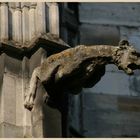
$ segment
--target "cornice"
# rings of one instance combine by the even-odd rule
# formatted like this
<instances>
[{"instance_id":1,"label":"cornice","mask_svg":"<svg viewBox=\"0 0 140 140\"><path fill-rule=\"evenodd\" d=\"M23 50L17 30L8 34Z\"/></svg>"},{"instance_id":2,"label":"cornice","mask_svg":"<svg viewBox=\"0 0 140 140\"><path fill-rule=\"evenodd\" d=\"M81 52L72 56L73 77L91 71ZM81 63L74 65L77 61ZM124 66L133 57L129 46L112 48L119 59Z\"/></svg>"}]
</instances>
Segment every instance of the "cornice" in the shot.
<instances>
[{"instance_id":1,"label":"cornice","mask_svg":"<svg viewBox=\"0 0 140 140\"><path fill-rule=\"evenodd\" d=\"M60 52L64 50L69 48L70 46L63 41L63 40L59 38L55 35L53 35L49 33L43 33L45 34L40 34L39 36L32 39L28 44L24 45L15 44L17 43L13 41L0 42L0 54L5 53L10 56L14 58L22 60L24 56L28 57L29 58L40 48L44 48L50 55L54 53Z\"/></svg>"}]
</instances>

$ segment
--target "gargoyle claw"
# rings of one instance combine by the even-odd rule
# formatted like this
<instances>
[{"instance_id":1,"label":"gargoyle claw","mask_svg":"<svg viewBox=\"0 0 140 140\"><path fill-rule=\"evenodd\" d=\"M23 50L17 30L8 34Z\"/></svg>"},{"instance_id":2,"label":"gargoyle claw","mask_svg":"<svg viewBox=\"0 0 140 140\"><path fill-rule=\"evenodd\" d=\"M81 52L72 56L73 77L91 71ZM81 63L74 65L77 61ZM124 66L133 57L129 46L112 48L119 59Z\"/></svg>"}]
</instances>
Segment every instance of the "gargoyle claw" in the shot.
<instances>
[{"instance_id":1,"label":"gargoyle claw","mask_svg":"<svg viewBox=\"0 0 140 140\"><path fill-rule=\"evenodd\" d=\"M30 95L26 96L24 105L26 109L27 108L30 112L31 111L34 105L34 103L32 94L28 94Z\"/></svg>"}]
</instances>

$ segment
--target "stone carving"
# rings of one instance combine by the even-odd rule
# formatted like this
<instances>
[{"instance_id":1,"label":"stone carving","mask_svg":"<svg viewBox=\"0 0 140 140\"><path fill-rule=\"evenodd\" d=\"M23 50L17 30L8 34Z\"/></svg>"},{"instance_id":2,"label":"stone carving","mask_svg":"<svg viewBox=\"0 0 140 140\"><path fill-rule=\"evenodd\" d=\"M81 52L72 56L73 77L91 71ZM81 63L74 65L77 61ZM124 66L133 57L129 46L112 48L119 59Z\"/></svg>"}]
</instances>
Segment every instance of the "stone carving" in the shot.
<instances>
[{"instance_id":1,"label":"stone carving","mask_svg":"<svg viewBox=\"0 0 140 140\"><path fill-rule=\"evenodd\" d=\"M126 74L131 75L133 74L133 70L138 69L140 69L140 53L136 52L136 50L125 40L120 41L120 42L118 46L101 45L90 46L80 45L74 48L71 48L63 51L57 54L52 55L46 59L44 61L41 65L34 70L31 79L29 92L25 100L25 107L30 110L33 108L36 91L37 85L38 80L40 80L44 86L50 98L53 98L54 101L57 101L61 95L66 90L73 91L77 89L82 89L83 87L86 88L94 86L101 78L105 73L105 65L110 64L115 64L119 69L124 71Z\"/></svg>"}]
</instances>

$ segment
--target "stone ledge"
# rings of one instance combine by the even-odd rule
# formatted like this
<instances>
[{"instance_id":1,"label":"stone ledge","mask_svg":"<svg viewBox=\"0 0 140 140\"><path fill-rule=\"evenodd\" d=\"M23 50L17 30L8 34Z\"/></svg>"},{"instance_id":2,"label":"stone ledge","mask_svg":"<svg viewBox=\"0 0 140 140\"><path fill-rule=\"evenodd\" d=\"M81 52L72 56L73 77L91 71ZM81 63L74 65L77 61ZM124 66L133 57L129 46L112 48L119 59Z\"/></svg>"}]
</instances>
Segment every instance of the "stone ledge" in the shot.
<instances>
[{"instance_id":1,"label":"stone ledge","mask_svg":"<svg viewBox=\"0 0 140 140\"><path fill-rule=\"evenodd\" d=\"M26 43L27 44L21 44L16 42L12 40L6 41L1 41L0 44L0 54L5 53L10 56L16 58L21 59L25 56L29 58L40 48L42 48L40 47L44 48L47 52L48 50L54 53L51 54L59 52L66 49L70 47L68 44L67 44L61 39L57 36L49 33L43 33L45 34L40 34L32 39L31 41ZM49 55L51 55L50 53Z\"/></svg>"}]
</instances>

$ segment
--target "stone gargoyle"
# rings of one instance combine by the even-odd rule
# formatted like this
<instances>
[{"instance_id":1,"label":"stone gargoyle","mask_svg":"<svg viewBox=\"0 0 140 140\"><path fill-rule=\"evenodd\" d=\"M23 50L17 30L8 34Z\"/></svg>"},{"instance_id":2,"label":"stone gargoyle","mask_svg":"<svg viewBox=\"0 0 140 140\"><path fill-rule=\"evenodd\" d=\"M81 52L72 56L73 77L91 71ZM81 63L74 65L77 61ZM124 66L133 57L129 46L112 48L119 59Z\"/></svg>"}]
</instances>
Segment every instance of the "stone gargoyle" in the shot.
<instances>
[{"instance_id":1,"label":"stone gargoyle","mask_svg":"<svg viewBox=\"0 0 140 140\"><path fill-rule=\"evenodd\" d=\"M115 64L119 69L124 71L126 74L131 75L133 74L133 70L138 69L140 69L140 53L136 52L136 51L133 46L129 45L129 42L125 40L120 41L120 42L118 46L103 45L96 45L90 46L80 45L73 48L70 48L61 52L57 54L52 55L44 60L44 62L38 67L34 69L30 82L30 87L29 92L25 99L25 103L24 105L27 109L32 110L34 103L34 102L36 95L37 82L40 80L50 97L52 96L53 98L57 100L58 98L64 90L67 90L74 91L74 89L78 89L87 88L94 86L101 78L105 73L105 66L108 64Z\"/></svg>"}]
</instances>

